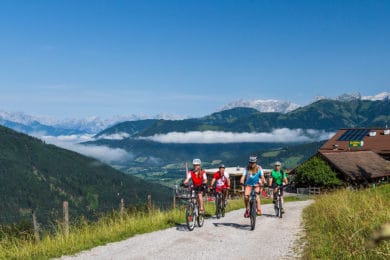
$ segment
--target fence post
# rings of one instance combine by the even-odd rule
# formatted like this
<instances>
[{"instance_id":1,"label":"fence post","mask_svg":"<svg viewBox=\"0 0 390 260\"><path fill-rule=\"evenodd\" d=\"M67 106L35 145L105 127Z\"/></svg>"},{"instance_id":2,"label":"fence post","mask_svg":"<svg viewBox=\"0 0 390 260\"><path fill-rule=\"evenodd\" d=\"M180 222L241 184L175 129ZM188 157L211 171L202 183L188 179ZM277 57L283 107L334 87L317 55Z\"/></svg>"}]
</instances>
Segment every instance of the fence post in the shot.
<instances>
[{"instance_id":1,"label":"fence post","mask_svg":"<svg viewBox=\"0 0 390 260\"><path fill-rule=\"evenodd\" d=\"M36 217L36 213L35 210L32 210L32 219L33 223L34 235L35 241L36 243L40 242L39 229Z\"/></svg>"},{"instance_id":2,"label":"fence post","mask_svg":"<svg viewBox=\"0 0 390 260\"><path fill-rule=\"evenodd\" d=\"M173 200L173 209L177 208L176 207L176 196L174 193Z\"/></svg>"},{"instance_id":3,"label":"fence post","mask_svg":"<svg viewBox=\"0 0 390 260\"><path fill-rule=\"evenodd\" d=\"M151 199L151 195L148 195L147 198L147 206L149 213L151 210L152 204Z\"/></svg>"},{"instance_id":4,"label":"fence post","mask_svg":"<svg viewBox=\"0 0 390 260\"><path fill-rule=\"evenodd\" d=\"M123 221L124 211L124 199L122 198L120 202L120 220Z\"/></svg>"},{"instance_id":5,"label":"fence post","mask_svg":"<svg viewBox=\"0 0 390 260\"><path fill-rule=\"evenodd\" d=\"M64 201L63 204L63 223L64 233L67 238L69 235L69 206L68 201Z\"/></svg>"}]
</instances>

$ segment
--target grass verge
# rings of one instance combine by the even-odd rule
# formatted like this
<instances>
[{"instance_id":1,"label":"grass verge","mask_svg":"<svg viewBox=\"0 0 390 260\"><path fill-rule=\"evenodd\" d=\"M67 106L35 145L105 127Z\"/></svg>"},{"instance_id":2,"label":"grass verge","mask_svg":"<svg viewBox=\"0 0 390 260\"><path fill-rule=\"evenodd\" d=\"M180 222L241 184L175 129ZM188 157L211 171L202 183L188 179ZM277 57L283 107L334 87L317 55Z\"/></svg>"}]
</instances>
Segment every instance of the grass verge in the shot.
<instances>
[{"instance_id":1,"label":"grass verge","mask_svg":"<svg viewBox=\"0 0 390 260\"><path fill-rule=\"evenodd\" d=\"M389 259L390 255L390 241L382 242L377 248L370 248L366 246L370 240L372 232L380 226L390 220L390 185L385 185L374 189L369 189L358 191L349 191L347 190L337 191L328 195L317 197L315 203L304 210L303 215L306 231L307 244L302 257L304 259Z\"/></svg>"},{"instance_id":2,"label":"grass verge","mask_svg":"<svg viewBox=\"0 0 390 260\"><path fill-rule=\"evenodd\" d=\"M172 227L185 222L185 211L183 206L167 211L154 210L150 213L134 213L127 215L121 220L117 214L115 214L101 218L99 221L92 223L85 221L79 221L77 225L71 227L67 238L63 233L59 227L55 234L46 235L39 243L35 243L33 239L18 239L10 237L6 237L0 241L0 259L47 259L64 255L69 255L101 245L111 242L119 241L133 236L137 234L141 234ZM243 208L243 199L237 199L235 200L230 200L227 207L227 212ZM209 202L205 204L205 213L206 217L212 216L216 210L213 202ZM272 203L270 199L262 199L262 204ZM295 197L286 197L285 201L296 201Z\"/></svg>"}]
</instances>

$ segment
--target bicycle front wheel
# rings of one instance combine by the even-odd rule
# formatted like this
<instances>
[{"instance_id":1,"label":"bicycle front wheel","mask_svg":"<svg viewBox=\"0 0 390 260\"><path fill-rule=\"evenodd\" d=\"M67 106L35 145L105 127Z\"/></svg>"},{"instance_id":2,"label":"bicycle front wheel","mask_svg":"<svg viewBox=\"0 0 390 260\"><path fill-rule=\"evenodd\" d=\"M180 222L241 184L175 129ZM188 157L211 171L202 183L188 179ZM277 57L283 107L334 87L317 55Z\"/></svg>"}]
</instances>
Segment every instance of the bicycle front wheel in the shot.
<instances>
[{"instance_id":1,"label":"bicycle front wheel","mask_svg":"<svg viewBox=\"0 0 390 260\"><path fill-rule=\"evenodd\" d=\"M283 208L282 203L281 197L278 201L278 210L279 208L278 213L278 217L281 218L282 218L282 213L283 215L282 210L282 206Z\"/></svg>"},{"instance_id":2,"label":"bicycle front wheel","mask_svg":"<svg viewBox=\"0 0 390 260\"><path fill-rule=\"evenodd\" d=\"M257 213L257 208L256 201L251 200L250 205L250 218L251 226L251 230L254 230L255 229Z\"/></svg>"},{"instance_id":3,"label":"bicycle front wheel","mask_svg":"<svg viewBox=\"0 0 390 260\"><path fill-rule=\"evenodd\" d=\"M225 199L222 199L221 206L222 204L221 209L221 216L224 217L225 215L225 210L226 206Z\"/></svg>"},{"instance_id":4,"label":"bicycle front wheel","mask_svg":"<svg viewBox=\"0 0 390 260\"><path fill-rule=\"evenodd\" d=\"M199 213L199 216L198 214L197 219L198 227L202 227L204 223L204 213Z\"/></svg>"},{"instance_id":5,"label":"bicycle front wheel","mask_svg":"<svg viewBox=\"0 0 390 260\"><path fill-rule=\"evenodd\" d=\"M219 219L221 214L221 198L218 194L217 196L216 199L216 215L217 219Z\"/></svg>"},{"instance_id":6,"label":"bicycle front wheel","mask_svg":"<svg viewBox=\"0 0 390 260\"><path fill-rule=\"evenodd\" d=\"M186 222L188 230L191 231L194 229L195 225L194 205L191 201L187 206L186 209Z\"/></svg>"}]
</instances>

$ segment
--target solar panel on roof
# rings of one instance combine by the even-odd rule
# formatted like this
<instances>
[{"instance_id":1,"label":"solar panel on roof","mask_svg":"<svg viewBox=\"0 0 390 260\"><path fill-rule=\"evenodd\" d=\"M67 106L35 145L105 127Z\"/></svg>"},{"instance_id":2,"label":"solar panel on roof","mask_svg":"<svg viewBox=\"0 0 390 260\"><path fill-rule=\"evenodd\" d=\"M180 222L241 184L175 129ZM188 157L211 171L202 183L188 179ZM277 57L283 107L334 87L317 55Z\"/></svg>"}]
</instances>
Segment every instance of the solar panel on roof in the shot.
<instances>
[{"instance_id":1,"label":"solar panel on roof","mask_svg":"<svg viewBox=\"0 0 390 260\"><path fill-rule=\"evenodd\" d=\"M368 129L347 129L338 139L338 141L358 141L363 140L363 138L367 135L370 130Z\"/></svg>"}]
</instances>

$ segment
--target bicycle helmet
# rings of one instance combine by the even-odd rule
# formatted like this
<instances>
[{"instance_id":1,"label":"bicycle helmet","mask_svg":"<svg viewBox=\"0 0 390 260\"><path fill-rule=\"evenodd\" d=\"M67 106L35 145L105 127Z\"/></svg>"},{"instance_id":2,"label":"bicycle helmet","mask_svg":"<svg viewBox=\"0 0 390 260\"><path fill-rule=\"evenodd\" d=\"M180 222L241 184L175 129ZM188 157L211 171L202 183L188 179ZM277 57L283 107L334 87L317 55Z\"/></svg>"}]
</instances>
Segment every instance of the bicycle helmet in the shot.
<instances>
[{"instance_id":1,"label":"bicycle helmet","mask_svg":"<svg viewBox=\"0 0 390 260\"><path fill-rule=\"evenodd\" d=\"M249 157L249 163L257 162L257 156L252 155L252 156Z\"/></svg>"},{"instance_id":2,"label":"bicycle helmet","mask_svg":"<svg viewBox=\"0 0 390 260\"><path fill-rule=\"evenodd\" d=\"M194 159L193 161L193 165L201 165L201 160L199 159Z\"/></svg>"},{"instance_id":3,"label":"bicycle helmet","mask_svg":"<svg viewBox=\"0 0 390 260\"><path fill-rule=\"evenodd\" d=\"M277 166L281 166L281 162L280 161L276 161L274 165Z\"/></svg>"},{"instance_id":4,"label":"bicycle helmet","mask_svg":"<svg viewBox=\"0 0 390 260\"><path fill-rule=\"evenodd\" d=\"M218 167L221 168L225 168L225 166L226 165L222 164Z\"/></svg>"}]
</instances>

